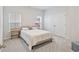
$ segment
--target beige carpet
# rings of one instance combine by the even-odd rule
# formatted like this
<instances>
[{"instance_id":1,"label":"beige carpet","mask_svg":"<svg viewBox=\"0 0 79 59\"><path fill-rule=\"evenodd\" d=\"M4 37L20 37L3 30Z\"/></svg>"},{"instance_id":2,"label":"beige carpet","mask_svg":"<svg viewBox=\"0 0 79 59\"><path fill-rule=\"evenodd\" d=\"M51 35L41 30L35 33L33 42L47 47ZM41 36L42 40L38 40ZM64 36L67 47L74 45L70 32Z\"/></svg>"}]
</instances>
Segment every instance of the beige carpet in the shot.
<instances>
[{"instance_id":1,"label":"beige carpet","mask_svg":"<svg viewBox=\"0 0 79 59\"><path fill-rule=\"evenodd\" d=\"M21 39L19 38L5 41L4 43L6 46L6 47L2 49L2 52L72 52L71 48L71 44L70 46L71 42L69 40L62 38L58 37L54 37L53 40L53 42L48 42L34 47L32 51L30 51L28 47L25 42Z\"/></svg>"}]
</instances>

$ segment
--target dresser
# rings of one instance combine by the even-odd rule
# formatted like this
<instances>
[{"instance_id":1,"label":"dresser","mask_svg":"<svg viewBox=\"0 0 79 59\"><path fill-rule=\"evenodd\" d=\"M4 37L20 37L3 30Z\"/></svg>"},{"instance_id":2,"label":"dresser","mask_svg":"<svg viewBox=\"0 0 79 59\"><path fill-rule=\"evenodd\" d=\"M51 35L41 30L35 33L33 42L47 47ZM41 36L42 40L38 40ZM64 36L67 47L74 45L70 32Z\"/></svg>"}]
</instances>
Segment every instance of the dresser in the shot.
<instances>
[{"instance_id":1,"label":"dresser","mask_svg":"<svg viewBox=\"0 0 79 59\"><path fill-rule=\"evenodd\" d=\"M19 38L20 36L20 28L12 28L10 34L11 32L11 39Z\"/></svg>"}]
</instances>

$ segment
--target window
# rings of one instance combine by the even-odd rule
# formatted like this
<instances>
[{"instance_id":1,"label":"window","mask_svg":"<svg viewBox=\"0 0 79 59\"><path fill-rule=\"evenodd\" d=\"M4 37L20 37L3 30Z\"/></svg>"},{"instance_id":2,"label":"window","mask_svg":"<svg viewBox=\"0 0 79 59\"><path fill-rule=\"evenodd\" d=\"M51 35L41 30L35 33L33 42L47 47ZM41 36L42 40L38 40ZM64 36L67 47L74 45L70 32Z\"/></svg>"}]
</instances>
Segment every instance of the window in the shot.
<instances>
[{"instance_id":1,"label":"window","mask_svg":"<svg viewBox=\"0 0 79 59\"><path fill-rule=\"evenodd\" d=\"M7 16L9 16L9 30L12 28L16 28L21 27L21 14L11 13Z\"/></svg>"}]
</instances>

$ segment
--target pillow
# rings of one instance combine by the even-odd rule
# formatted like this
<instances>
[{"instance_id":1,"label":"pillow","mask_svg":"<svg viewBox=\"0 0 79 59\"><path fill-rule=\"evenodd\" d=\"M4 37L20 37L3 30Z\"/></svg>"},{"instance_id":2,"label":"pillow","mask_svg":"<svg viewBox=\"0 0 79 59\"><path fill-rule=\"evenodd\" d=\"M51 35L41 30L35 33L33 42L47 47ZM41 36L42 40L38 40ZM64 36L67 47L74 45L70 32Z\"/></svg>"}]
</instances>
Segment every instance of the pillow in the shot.
<instances>
[{"instance_id":1,"label":"pillow","mask_svg":"<svg viewBox=\"0 0 79 59\"><path fill-rule=\"evenodd\" d=\"M32 27L28 26L22 26L22 30L32 30Z\"/></svg>"},{"instance_id":2,"label":"pillow","mask_svg":"<svg viewBox=\"0 0 79 59\"><path fill-rule=\"evenodd\" d=\"M37 30L39 28L35 27L32 27L33 30Z\"/></svg>"},{"instance_id":3,"label":"pillow","mask_svg":"<svg viewBox=\"0 0 79 59\"><path fill-rule=\"evenodd\" d=\"M26 28L22 28L22 30L29 30L29 28L27 26Z\"/></svg>"},{"instance_id":4,"label":"pillow","mask_svg":"<svg viewBox=\"0 0 79 59\"><path fill-rule=\"evenodd\" d=\"M27 26L22 26L22 30L29 30L29 27Z\"/></svg>"}]
</instances>

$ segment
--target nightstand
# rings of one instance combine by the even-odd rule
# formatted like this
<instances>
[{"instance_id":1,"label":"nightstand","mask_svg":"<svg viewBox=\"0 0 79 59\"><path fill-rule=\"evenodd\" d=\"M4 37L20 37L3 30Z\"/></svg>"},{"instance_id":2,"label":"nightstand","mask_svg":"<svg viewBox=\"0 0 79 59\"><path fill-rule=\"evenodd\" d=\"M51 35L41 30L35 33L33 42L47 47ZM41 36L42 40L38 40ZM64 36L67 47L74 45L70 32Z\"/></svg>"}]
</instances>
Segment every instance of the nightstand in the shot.
<instances>
[{"instance_id":1,"label":"nightstand","mask_svg":"<svg viewBox=\"0 0 79 59\"><path fill-rule=\"evenodd\" d=\"M18 38L20 37L20 29L18 28L13 28L15 29L11 29L11 39Z\"/></svg>"}]
</instances>

